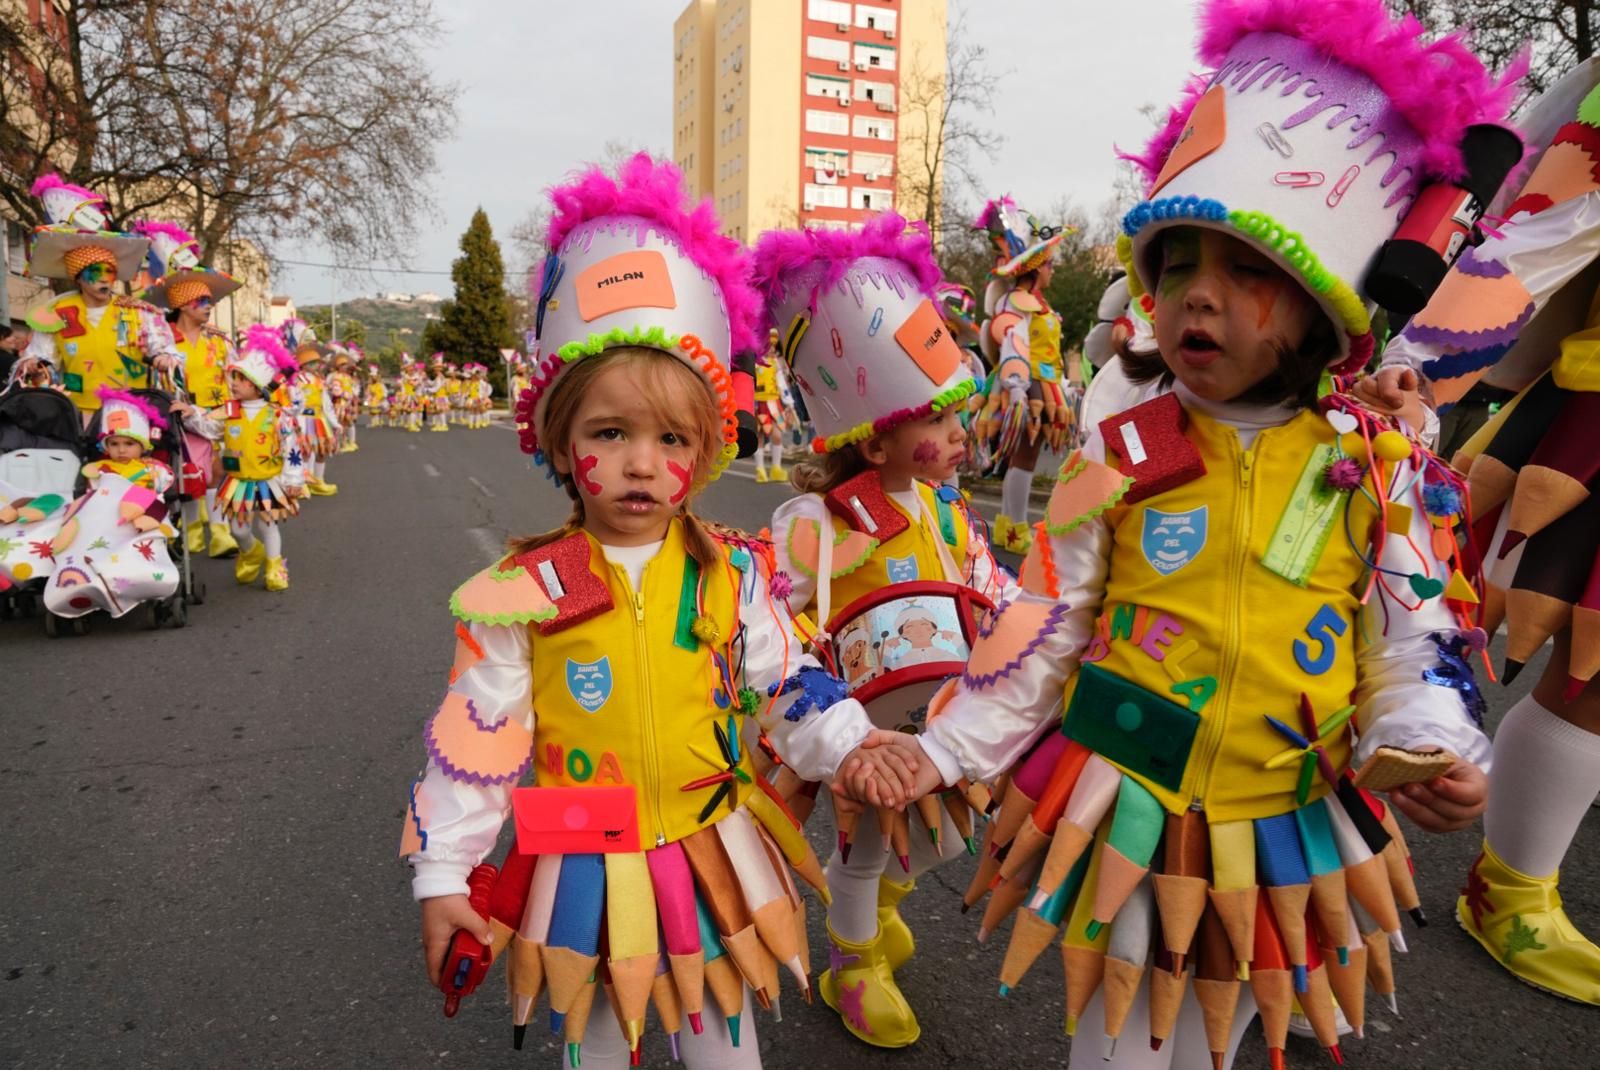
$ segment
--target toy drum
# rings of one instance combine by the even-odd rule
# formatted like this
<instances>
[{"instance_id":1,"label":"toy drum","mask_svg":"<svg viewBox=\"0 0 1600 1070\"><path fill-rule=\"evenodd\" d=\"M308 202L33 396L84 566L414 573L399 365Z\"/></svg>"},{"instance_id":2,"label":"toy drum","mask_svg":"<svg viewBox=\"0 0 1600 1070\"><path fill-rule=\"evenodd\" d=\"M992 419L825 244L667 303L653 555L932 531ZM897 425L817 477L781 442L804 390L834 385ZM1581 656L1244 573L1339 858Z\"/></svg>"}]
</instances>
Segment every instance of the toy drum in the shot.
<instances>
[{"instance_id":1,"label":"toy drum","mask_svg":"<svg viewBox=\"0 0 1600 1070\"><path fill-rule=\"evenodd\" d=\"M829 625L837 671L852 695L863 704L876 727L915 734L921 730L930 698L949 677L960 674L971 653L979 613L992 610L992 603L966 586L948 582L914 581L896 584L861 597L833 616Z\"/></svg>"}]
</instances>

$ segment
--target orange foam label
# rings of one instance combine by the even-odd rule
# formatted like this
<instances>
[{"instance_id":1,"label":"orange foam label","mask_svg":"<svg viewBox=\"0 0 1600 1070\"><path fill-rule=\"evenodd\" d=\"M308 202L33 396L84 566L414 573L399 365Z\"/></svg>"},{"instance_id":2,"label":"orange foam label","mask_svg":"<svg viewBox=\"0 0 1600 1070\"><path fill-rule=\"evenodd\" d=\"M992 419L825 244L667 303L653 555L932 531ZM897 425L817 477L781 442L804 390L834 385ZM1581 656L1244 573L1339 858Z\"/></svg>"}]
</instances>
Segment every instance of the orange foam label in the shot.
<instances>
[{"instance_id":1,"label":"orange foam label","mask_svg":"<svg viewBox=\"0 0 1600 1070\"><path fill-rule=\"evenodd\" d=\"M608 258L584 269L576 278L576 295L580 314L584 321L591 322L602 316L628 309L645 307L676 308L676 298L664 256L657 250L634 250Z\"/></svg>"},{"instance_id":2,"label":"orange foam label","mask_svg":"<svg viewBox=\"0 0 1600 1070\"><path fill-rule=\"evenodd\" d=\"M1221 146L1226 138L1226 117L1225 94L1222 86L1218 85L1213 87L1198 100L1192 110L1188 122L1162 168L1150 193L1151 198L1174 177Z\"/></svg>"},{"instance_id":3,"label":"orange foam label","mask_svg":"<svg viewBox=\"0 0 1600 1070\"><path fill-rule=\"evenodd\" d=\"M942 384L956 372L961 363L960 351L942 317L930 300L925 299L895 333L895 340L934 384Z\"/></svg>"}]
</instances>

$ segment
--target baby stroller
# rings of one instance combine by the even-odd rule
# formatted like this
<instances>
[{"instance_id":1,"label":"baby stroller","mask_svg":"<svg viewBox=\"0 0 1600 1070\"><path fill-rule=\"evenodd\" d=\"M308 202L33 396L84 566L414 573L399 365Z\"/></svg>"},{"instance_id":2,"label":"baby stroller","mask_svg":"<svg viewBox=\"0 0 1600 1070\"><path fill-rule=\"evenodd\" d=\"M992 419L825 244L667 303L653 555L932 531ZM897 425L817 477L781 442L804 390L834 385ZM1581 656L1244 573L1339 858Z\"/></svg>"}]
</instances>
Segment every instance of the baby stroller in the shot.
<instances>
[{"instance_id":1,"label":"baby stroller","mask_svg":"<svg viewBox=\"0 0 1600 1070\"><path fill-rule=\"evenodd\" d=\"M65 522L74 499L81 464L82 422L69 397L52 389L15 387L0 394L0 620L14 615L33 616L41 607L41 595L54 570L49 545Z\"/></svg>"},{"instance_id":2,"label":"baby stroller","mask_svg":"<svg viewBox=\"0 0 1600 1070\"><path fill-rule=\"evenodd\" d=\"M86 552L97 545L91 542L58 559L55 579L46 596L46 632L53 636L66 634L69 626L74 634L83 634L77 623L99 608L117 617L141 607L146 627L184 627L187 622L187 606L204 602L205 587L193 577L191 562L183 541L166 521L180 516L181 479L176 478L159 499L145 507L145 514L163 523L163 529L150 531L132 541L132 551L121 567L133 570L133 576L103 575ZM158 431L150 456L180 475L183 468L183 436L179 420L171 414L172 396L157 389L136 389L130 393L154 407L168 421L168 428ZM117 502L90 501L79 514L92 524L97 520L104 526L108 514L113 531L125 531L117 522ZM99 438L101 415L97 411L86 430L85 443L95 443ZM174 574L168 577L162 561L169 560ZM80 495L88 488L85 480L77 488ZM68 593L79 587L86 588L75 595ZM163 592L150 597L149 591Z\"/></svg>"}]
</instances>

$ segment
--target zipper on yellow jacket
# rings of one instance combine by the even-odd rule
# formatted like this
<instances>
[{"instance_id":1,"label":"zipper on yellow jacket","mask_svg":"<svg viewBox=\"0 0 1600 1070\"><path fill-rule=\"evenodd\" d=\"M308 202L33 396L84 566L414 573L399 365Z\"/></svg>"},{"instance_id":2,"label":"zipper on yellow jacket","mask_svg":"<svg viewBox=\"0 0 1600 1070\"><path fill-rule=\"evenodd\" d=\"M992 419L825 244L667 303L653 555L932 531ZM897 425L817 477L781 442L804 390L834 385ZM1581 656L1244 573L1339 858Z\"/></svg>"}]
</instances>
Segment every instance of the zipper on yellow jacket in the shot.
<instances>
[{"instance_id":1,"label":"zipper on yellow jacket","mask_svg":"<svg viewBox=\"0 0 1600 1070\"><path fill-rule=\"evenodd\" d=\"M643 777L645 790L650 797L657 832L655 846L663 846L667 842L664 834L665 822L660 803L659 760L652 704L647 634L645 627L645 599L644 588L648 583L650 572L660 555L645 564L641 576L640 589L635 591L626 570L612 562L612 567L631 597L634 609L634 631L639 687L639 698L637 702L639 728L645 749L646 759Z\"/></svg>"}]
</instances>

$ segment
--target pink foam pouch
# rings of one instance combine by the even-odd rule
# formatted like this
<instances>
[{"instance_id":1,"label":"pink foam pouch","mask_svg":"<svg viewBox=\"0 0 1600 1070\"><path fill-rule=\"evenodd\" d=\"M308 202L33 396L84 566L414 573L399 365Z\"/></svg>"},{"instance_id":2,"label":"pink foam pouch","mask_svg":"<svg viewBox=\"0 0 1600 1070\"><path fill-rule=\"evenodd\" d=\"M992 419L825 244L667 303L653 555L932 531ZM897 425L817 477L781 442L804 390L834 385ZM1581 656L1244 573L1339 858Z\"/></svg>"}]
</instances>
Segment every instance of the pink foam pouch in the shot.
<instances>
[{"instance_id":1,"label":"pink foam pouch","mask_svg":"<svg viewBox=\"0 0 1600 1070\"><path fill-rule=\"evenodd\" d=\"M530 854L632 853L640 850L635 788L629 785L609 787L525 787L512 790L512 801L518 849Z\"/></svg>"}]
</instances>

